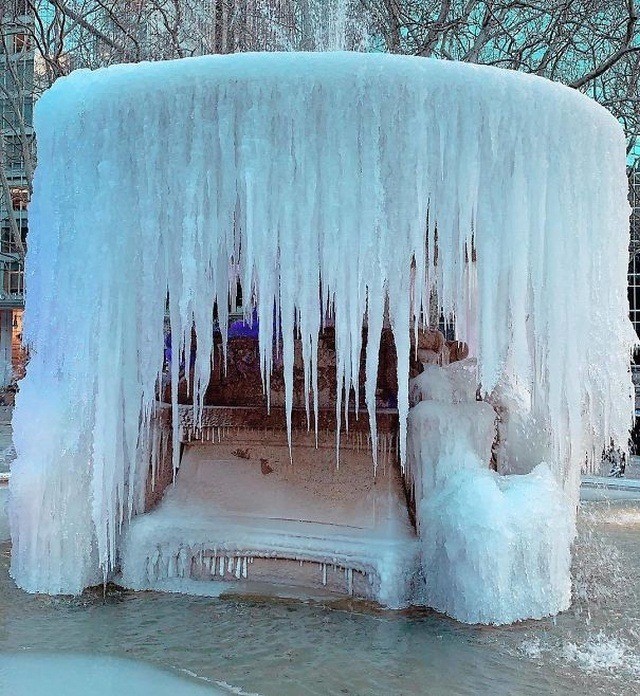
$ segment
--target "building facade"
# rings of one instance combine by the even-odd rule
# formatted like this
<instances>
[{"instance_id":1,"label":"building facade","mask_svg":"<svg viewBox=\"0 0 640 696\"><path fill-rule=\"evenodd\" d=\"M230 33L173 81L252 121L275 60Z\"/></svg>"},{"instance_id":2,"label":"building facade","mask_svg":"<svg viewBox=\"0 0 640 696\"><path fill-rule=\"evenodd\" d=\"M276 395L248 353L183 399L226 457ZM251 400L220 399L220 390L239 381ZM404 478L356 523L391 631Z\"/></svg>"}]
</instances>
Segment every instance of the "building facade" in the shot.
<instances>
[{"instance_id":1,"label":"building facade","mask_svg":"<svg viewBox=\"0 0 640 696\"><path fill-rule=\"evenodd\" d=\"M630 176L629 201L632 209L630 222L631 226L630 259L628 278L630 313L630 318L639 337L640 335L640 171L634 171Z\"/></svg>"},{"instance_id":2,"label":"building facade","mask_svg":"<svg viewBox=\"0 0 640 696\"><path fill-rule=\"evenodd\" d=\"M630 311L630 318L637 333L640 338L640 171L633 171L630 176L629 199L631 210L630 258L628 276L628 291ZM634 450L640 451L640 355L636 354L632 367L633 380L635 387L635 408L636 422L633 433Z\"/></svg>"},{"instance_id":3,"label":"building facade","mask_svg":"<svg viewBox=\"0 0 640 696\"><path fill-rule=\"evenodd\" d=\"M13 359L20 348L20 338L24 300L24 254L28 227L27 210L30 194L30 180L34 162L33 102L34 98L34 47L32 43L30 25L33 20L27 13L27 6L21 14L17 6L13 11L0 15L0 273L0 387L9 384L14 376Z\"/></svg>"}]
</instances>

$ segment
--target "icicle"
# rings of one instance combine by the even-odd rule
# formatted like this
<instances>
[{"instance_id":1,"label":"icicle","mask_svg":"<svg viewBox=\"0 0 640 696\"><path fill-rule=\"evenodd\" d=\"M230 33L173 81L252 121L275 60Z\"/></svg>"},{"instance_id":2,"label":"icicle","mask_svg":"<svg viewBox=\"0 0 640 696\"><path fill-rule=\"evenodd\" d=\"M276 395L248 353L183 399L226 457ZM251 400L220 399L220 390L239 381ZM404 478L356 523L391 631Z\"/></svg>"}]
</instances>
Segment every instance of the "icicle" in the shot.
<instances>
[{"instance_id":1,"label":"icicle","mask_svg":"<svg viewBox=\"0 0 640 696\"><path fill-rule=\"evenodd\" d=\"M373 457L388 466L397 450L406 461L407 380L412 338L434 303L474 351L484 392L516 378L531 394L530 424L543 422L555 475L576 496L584 453L601 451L611 438L625 444L632 415L632 388L627 361L635 339L627 315L625 282L628 242L624 136L614 117L580 94L532 76L482 67L397 56L336 54L234 55L79 71L55 83L36 104L38 162L30 211L29 268L25 339L34 350L13 414L17 457L12 470L10 505L14 537L11 572L20 586L32 591L77 592L113 571L122 527L142 508L150 455L152 488L167 445L176 474L182 438L221 442L225 428L202 427L201 416L212 364L215 306L226 361L229 300L239 279L245 300L245 318L258 320L260 366L268 407L274 354L283 362L288 436L291 442L295 335L301 340L306 411L312 392L316 435L318 424L318 334L333 324L336 346L336 447L348 429L351 392L358 410L363 321L367 334L365 392ZM379 437L376 423L376 381L385 302L398 356L399 439ZM158 391L170 379L171 437L146 437ZM177 407L182 358L189 383L193 330L197 341L193 369L193 424L182 428ZM171 334L170 375L163 375L164 324L167 307ZM38 424L47 422L45 442Z\"/></svg>"}]
</instances>

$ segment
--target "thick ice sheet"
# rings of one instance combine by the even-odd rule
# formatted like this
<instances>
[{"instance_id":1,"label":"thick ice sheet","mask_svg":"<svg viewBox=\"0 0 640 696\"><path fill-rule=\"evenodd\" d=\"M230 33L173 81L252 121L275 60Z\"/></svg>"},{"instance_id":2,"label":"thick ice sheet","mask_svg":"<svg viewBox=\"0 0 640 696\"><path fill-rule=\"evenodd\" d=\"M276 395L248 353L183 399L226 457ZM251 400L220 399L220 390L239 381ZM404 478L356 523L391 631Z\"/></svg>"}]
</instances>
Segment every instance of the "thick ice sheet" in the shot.
<instances>
[{"instance_id":1,"label":"thick ice sheet","mask_svg":"<svg viewBox=\"0 0 640 696\"><path fill-rule=\"evenodd\" d=\"M176 696L219 696L223 694L238 693L230 688L224 689L207 684L200 684L142 663L108 656L56 654L20 654L2 653L0 657L0 685L3 693L13 696L86 696L113 696L126 693L132 696Z\"/></svg>"},{"instance_id":2,"label":"thick ice sheet","mask_svg":"<svg viewBox=\"0 0 640 696\"><path fill-rule=\"evenodd\" d=\"M631 415L631 384L627 361L633 333L627 318L625 279L628 231L623 131L608 112L577 92L538 78L484 67L404 57L336 53L220 56L77 72L56 82L37 104L38 165L31 208L25 336L33 350L28 375L22 383L15 415L16 460L12 480L13 577L27 591L74 592L109 575L114 567L122 524L139 509L147 466L144 436L162 363L163 323L167 290L174 343L172 377L177 386L180 336L188 353L192 325L198 336L195 395L200 400L209 376L214 301L224 327L228 295L241 280L249 316L255 306L260 322L260 342L266 390L272 358L274 310L280 321L289 410L291 403L294 324L302 336L310 400L313 405L317 333L329 309L335 324L339 383L348 388L357 381L362 322L368 325L366 404L373 414L378 341L386 304L398 351L401 455L405 461L410 323L436 295L446 316L455 313L458 336L470 343L483 393L515 375L531 395L531 415L548 435L553 476L577 498L580 465L610 439L625 443Z\"/></svg>"}]
</instances>

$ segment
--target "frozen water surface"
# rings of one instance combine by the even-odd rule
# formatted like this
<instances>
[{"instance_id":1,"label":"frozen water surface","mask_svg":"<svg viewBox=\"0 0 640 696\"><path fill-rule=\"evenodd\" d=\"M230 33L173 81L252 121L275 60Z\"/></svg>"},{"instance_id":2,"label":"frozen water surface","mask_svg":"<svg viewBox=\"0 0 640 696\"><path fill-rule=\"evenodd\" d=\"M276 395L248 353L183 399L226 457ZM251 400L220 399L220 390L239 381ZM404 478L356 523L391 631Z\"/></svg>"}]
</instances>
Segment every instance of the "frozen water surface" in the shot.
<instances>
[{"instance_id":1,"label":"frozen water surface","mask_svg":"<svg viewBox=\"0 0 640 696\"><path fill-rule=\"evenodd\" d=\"M110 656L24 653L0 653L0 688L3 694L15 696L112 696L127 694L131 696L204 696L215 694L234 693L230 690L222 691L190 682L175 675L139 662L129 661Z\"/></svg>"}]
</instances>

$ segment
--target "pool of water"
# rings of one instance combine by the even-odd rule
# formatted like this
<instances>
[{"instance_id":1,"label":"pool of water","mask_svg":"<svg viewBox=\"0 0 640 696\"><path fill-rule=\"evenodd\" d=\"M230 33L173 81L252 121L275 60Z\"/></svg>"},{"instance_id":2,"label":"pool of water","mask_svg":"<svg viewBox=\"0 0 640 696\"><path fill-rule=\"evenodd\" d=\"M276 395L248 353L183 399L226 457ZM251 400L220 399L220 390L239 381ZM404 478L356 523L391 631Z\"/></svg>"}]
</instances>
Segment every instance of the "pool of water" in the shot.
<instances>
[{"instance_id":1,"label":"pool of water","mask_svg":"<svg viewBox=\"0 0 640 696\"><path fill-rule=\"evenodd\" d=\"M305 694L389 695L438 694L639 694L640 674L640 503L592 504L585 505L580 522L581 536L575 563L576 602L571 610L555 618L498 628L465 626L429 611L386 612L370 605L346 601L336 604L290 600L226 596L212 598L118 591L90 592L76 599L29 595L17 589L8 576L10 545L0 546L0 652L16 655L91 655L140 661L148 666L161 668L215 693L224 692L281 696Z\"/></svg>"}]
</instances>

